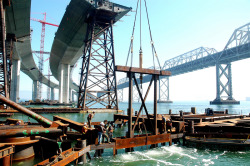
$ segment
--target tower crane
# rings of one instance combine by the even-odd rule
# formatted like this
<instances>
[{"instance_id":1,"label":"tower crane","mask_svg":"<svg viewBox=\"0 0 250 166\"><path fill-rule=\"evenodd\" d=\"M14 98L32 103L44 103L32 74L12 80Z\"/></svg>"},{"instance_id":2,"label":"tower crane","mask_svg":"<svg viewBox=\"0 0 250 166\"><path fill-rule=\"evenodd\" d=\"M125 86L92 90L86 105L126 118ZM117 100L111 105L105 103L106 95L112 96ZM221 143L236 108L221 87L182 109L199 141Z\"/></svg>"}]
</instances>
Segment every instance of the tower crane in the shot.
<instances>
[{"instance_id":1,"label":"tower crane","mask_svg":"<svg viewBox=\"0 0 250 166\"><path fill-rule=\"evenodd\" d=\"M41 14L45 15L44 16L43 20L40 20L35 18L31 18L29 19L37 22L40 22L42 25L41 39L40 48L39 65L38 67L40 72L39 73L38 82L39 80L38 87L38 98L40 101L42 97L41 93L42 95L42 85L43 69L43 65L44 59L43 61L44 47L45 30L45 26L46 24L49 25L59 27L59 25L54 24L46 22L46 12ZM50 90L48 86L47 93L51 92L50 91ZM48 73L50 73L50 70L48 66ZM50 74L48 74L48 77L50 77ZM48 78L48 79L50 83L50 78Z\"/></svg>"}]
</instances>

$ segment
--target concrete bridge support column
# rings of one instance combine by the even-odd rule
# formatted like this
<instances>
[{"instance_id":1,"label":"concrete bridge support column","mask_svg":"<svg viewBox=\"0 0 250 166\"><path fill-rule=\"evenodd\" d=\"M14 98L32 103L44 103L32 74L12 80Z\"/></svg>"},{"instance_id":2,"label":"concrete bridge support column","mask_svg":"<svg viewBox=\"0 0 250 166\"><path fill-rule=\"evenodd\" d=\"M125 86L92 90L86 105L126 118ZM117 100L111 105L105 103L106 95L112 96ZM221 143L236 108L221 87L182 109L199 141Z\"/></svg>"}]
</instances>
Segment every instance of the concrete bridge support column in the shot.
<instances>
[{"instance_id":1,"label":"concrete bridge support column","mask_svg":"<svg viewBox=\"0 0 250 166\"><path fill-rule=\"evenodd\" d=\"M172 103L172 101L170 101L169 96L169 76L165 77L167 76L160 76L159 81L159 98L157 102L160 103Z\"/></svg>"},{"instance_id":2,"label":"concrete bridge support column","mask_svg":"<svg viewBox=\"0 0 250 166\"><path fill-rule=\"evenodd\" d=\"M235 100L233 97L232 82L231 62L227 64L216 64L216 98L215 100L210 102L210 104L240 104L240 102ZM224 98L226 99L223 99Z\"/></svg>"},{"instance_id":3,"label":"concrete bridge support column","mask_svg":"<svg viewBox=\"0 0 250 166\"><path fill-rule=\"evenodd\" d=\"M55 100L55 89L53 88L51 88L51 100Z\"/></svg>"},{"instance_id":4,"label":"concrete bridge support column","mask_svg":"<svg viewBox=\"0 0 250 166\"><path fill-rule=\"evenodd\" d=\"M59 87L59 102L62 103L69 103L69 87L70 71L70 65L66 64L60 64L60 70Z\"/></svg>"},{"instance_id":5,"label":"concrete bridge support column","mask_svg":"<svg viewBox=\"0 0 250 166\"><path fill-rule=\"evenodd\" d=\"M32 91L32 99L34 102L37 98L38 100L38 81L37 80L33 80Z\"/></svg>"},{"instance_id":6,"label":"concrete bridge support column","mask_svg":"<svg viewBox=\"0 0 250 166\"><path fill-rule=\"evenodd\" d=\"M75 102L75 91L72 91L72 102Z\"/></svg>"},{"instance_id":7,"label":"concrete bridge support column","mask_svg":"<svg viewBox=\"0 0 250 166\"><path fill-rule=\"evenodd\" d=\"M72 102L73 98L73 93L71 88L69 88L69 102Z\"/></svg>"},{"instance_id":8,"label":"concrete bridge support column","mask_svg":"<svg viewBox=\"0 0 250 166\"><path fill-rule=\"evenodd\" d=\"M13 67L12 65L11 83L10 98L10 99L15 102L18 102L19 98L19 94L20 78L20 67L21 61L19 60L14 60L13 58L12 63Z\"/></svg>"}]
</instances>

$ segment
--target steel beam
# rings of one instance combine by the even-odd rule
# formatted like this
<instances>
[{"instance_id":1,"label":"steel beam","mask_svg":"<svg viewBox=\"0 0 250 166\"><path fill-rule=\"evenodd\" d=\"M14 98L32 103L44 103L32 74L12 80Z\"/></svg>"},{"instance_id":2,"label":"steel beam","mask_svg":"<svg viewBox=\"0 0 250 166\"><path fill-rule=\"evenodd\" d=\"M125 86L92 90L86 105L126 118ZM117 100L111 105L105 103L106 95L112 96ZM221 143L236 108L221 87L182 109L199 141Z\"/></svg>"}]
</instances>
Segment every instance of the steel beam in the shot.
<instances>
[{"instance_id":1,"label":"steel beam","mask_svg":"<svg viewBox=\"0 0 250 166\"><path fill-rule=\"evenodd\" d=\"M16 103L1 95L0 96L0 102L1 102L17 110L22 113L23 113L28 116L36 120L42 125L45 127L50 127L52 125L52 121L48 120L50 119L45 118L42 116L33 112L26 108Z\"/></svg>"},{"instance_id":2,"label":"steel beam","mask_svg":"<svg viewBox=\"0 0 250 166\"><path fill-rule=\"evenodd\" d=\"M133 80L132 80L134 75L135 74L130 72L128 73L127 73L129 80L129 94L128 98L129 96L128 100L129 104L128 102L129 106L128 111L129 120L128 118L128 138L132 138L134 137L134 133L132 127L132 122L133 110L132 106L133 100L132 102L133 98Z\"/></svg>"}]
</instances>

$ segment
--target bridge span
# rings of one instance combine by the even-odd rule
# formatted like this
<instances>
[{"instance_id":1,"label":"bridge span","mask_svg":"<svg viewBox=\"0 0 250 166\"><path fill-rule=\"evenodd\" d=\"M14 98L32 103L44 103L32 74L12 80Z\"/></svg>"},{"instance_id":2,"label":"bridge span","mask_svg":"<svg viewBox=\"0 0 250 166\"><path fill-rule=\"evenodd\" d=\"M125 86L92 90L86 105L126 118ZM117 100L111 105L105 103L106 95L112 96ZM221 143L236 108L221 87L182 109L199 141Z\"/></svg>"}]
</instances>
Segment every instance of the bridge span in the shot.
<instances>
[{"instance_id":1,"label":"bridge span","mask_svg":"<svg viewBox=\"0 0 250 166\"><path fill-rule=\"evenodd\" d=\"M164 65L162 67L163 70L171 71L172 75L170 76L174 76L191 72L214 66L216 66L216 99L210 104L222 104L226 103L231 104L238 104L238 101L234 100L233 96L232 83L231 63L243 59L250 58L250 23L249 23L236 29L227 43L223 51L217 52L214 48L209 48L201 47L188 52L181 55L165 61ZM159 82L159 102L169 102L169 77L162 77ZM121 91L120 95L122 95L122 88L123 89L128 87L128 78L124 78L119 81L117 87L119 91ZM143 83L146 83L150 81L150 76L144 76ZM226 81L222 80L221 77L225 77ZM118 97L122 100L122 96ZM137 101L137 98L133 99Z\"/></svg>"},{"instance_id":2,"label":"bridge span","mask_svg":"<svg viewBox=\"0 0 250 166\"><path fill-rule=\"evenodd\" d=\"M17 42L14 42L13 46L12 63L12 74L10 96L11 100L18 102L19 92L20 70L27 75L33 80L32 95L32 99L34 100L38 98L38 92L37 94L38 86L38 78L40 72L34 60L31 47L31 42L30 31L31 33L30 24L30 20L31 0L20 1L18 0L12 0L11 5L6 7L5 13L6 25L6 34L11 34L15 35ZM48 80L43 74L42 79L42 83L50 87L51 87L51 91L52 99L54 98L54 89L59 87L57 84Z\"/></svg>"}]
</instances>

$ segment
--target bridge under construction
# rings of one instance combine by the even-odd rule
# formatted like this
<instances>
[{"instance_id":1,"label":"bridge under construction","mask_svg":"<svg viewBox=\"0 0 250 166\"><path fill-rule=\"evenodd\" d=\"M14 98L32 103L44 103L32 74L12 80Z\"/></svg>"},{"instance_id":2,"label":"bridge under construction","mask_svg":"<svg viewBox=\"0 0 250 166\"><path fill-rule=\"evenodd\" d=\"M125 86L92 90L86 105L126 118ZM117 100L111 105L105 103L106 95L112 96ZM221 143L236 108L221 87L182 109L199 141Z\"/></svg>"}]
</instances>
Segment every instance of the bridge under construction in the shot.
<instances>
[{"instance_id":1,"label":"bridge under construction","mask_svg":"<svg viewBox=\"0 0 250 166\"><path fill-rule=\"evenodd\" d=\"M114 72L115 60L112 42L108 43L106 41L113 40L112 27L117 21L128 13L132 9L127 7L106 1L76 0L70 2L66 10L55 36L50 55L50 67L52 74L59 82L59 84L54 83L45 76L41 74L32 56L30 32L30 14L31 0L23 1L12 0L11 6L3 6L3 13L5 17L2 22L3 30L5 26L7 32L3 31L3 42L1 62L2 68L1 73L1 94L8 96L14 101L18 102L19 94L19 89L20 71L24 72L33 80L32 95L33 100L38 98L38 88L39 81L51 88L51 99L53 100L55 95L54 90L59 88L59 103L68 103L73 100L72 96L77 95L80 100L86 99L87 103L80 103L79 106L84 107L86 104L91 107L95 103L102 103L103 106L113 107L117 107L117 100L122 100L122 91L129 86L128 82L128 78L117 80ZM171 76L174 76L214 66L216 66L216 98L211 104L236 104L240 103L233 98L232 72L231 63L243 59L249 58L249 53L250 34L249 29L250 23L236 29L223 50L219 52L212 48L201 47L166 61L160 68L172 72ZM158 102L170 102L169 97L169 77L160 77L158 84L159 93ZM86 59L82 59L82 77L80 83L73 82L72 77L72 72L75 64L82 55L82 51L84 51L84 56L90 57L88 63ZM150 82L150 77L145 75L143 79L143 83ZM97 41L106 42L106 48L103 49ZM96 56L103 56L101 61L92 55L97 54ZM138 95L134 94L134 100L138 100ZM99 17L105 13L105 18L99 19ZM89 35L92 30L94 36ZM108 51L109 55L102 54ZM103 24L109 24L106 28ZM104 77L99 79L97 75ZM93 50L99 50L102 52L97 52ZM93 22L97 18L100 20ZM98 24L102 20L102 25ZM91 45L91 41L96 42ZM91 75L83 74L87 72ZM42 79L38 77L42 75Z\"/></svg>"}]
</instances>

